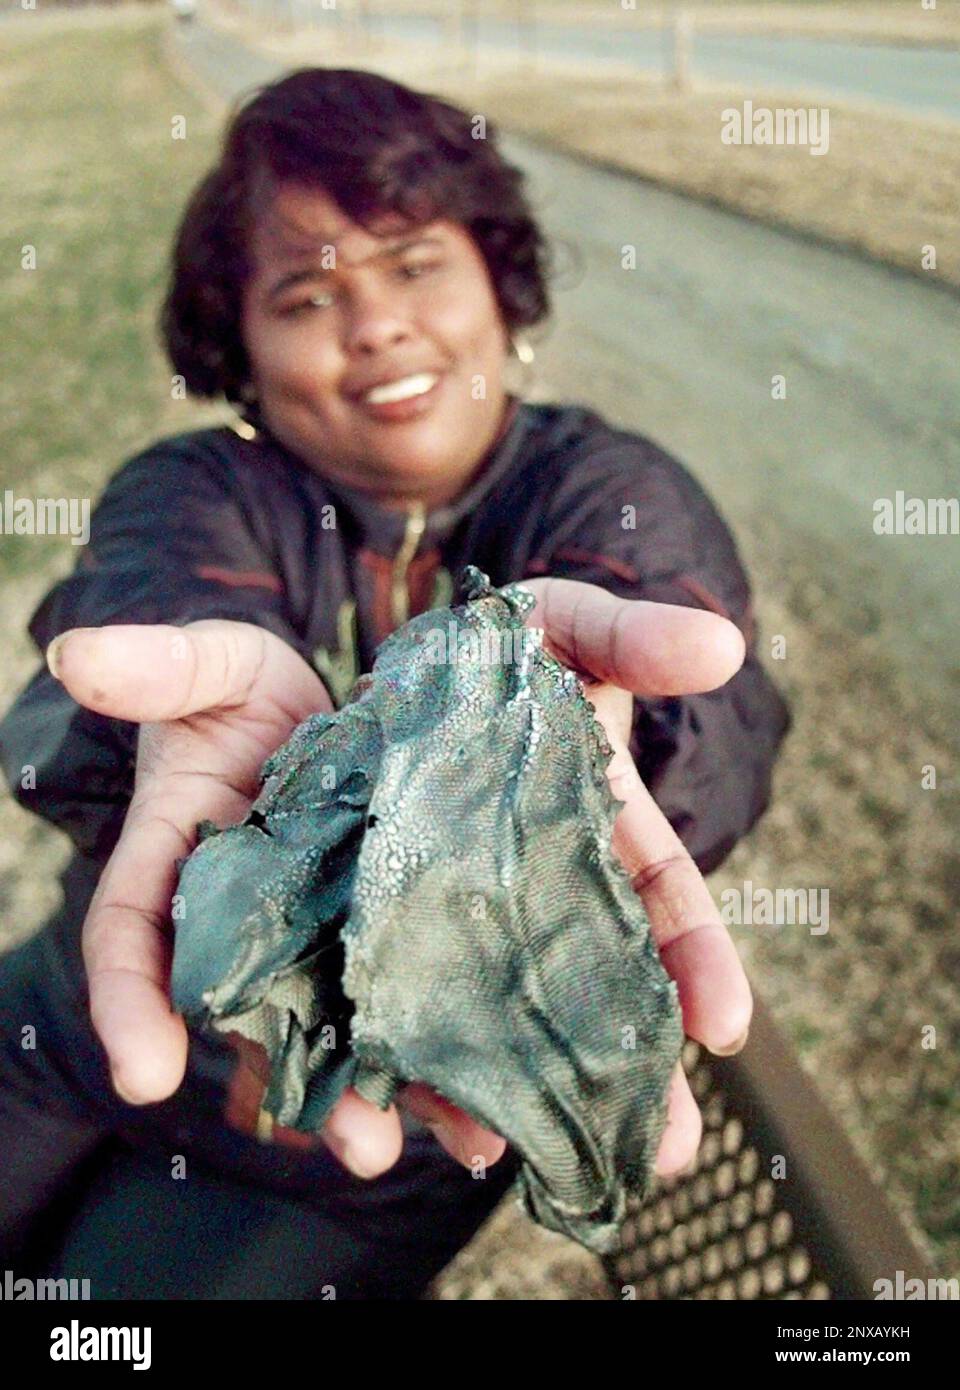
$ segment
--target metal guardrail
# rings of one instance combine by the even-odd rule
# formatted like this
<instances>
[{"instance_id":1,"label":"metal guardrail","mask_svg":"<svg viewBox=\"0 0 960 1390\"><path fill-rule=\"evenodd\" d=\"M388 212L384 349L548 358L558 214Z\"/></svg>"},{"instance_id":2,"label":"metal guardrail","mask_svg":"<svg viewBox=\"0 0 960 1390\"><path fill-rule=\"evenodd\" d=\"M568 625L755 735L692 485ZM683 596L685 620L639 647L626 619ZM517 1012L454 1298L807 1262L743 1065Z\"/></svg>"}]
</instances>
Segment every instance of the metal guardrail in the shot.
<instances>
[{"instance_id":1,"label":"metal guardrail","mask_svg":"<svg viewBox=\"0 0 960 1390\"><path fill-rule=\"evenodd\" d=\"M607 1276L618 1299L874 1299L877 1279L934 1278L933 1270L877 1187L760 1001L756 1001L749 1043L738 1059L715 1058L691 1041L684 1046L684 1067L705 1121L696 1162L681 1175L660 1180L646 1203L633 1202L622 1230L621 1250L604 1259Z\"/></svg>"}]
</instances>

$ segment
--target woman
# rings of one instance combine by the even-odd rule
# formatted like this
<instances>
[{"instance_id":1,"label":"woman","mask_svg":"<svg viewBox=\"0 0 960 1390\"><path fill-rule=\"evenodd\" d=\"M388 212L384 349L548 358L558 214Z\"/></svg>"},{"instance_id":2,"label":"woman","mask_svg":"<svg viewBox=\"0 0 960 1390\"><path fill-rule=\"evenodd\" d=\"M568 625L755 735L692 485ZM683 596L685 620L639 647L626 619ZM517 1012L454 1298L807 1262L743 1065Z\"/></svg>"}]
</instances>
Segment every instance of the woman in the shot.
<instances>
[{"instance_id":1,"label":"woman","mask_svg":"<svg viewBox=\"0 0 960 1390\"><path fill-rule=\"evenodd\" d=\"M721 1053L743 1046L751 1008L748 984L702 879L761 814L788 713L755 658L748 582L727 529L694 478L647 439L612 428L586 408L527 404L505 387L508 355L547 314L546 247L525 201L522 179L464 112L367 72L305 69L263 89L232 118L219 161L192 196L179 232L161 328L177 382L195 396L224 397L241 411L236 425L164 438L126 463L105 489L77 572L50 591L29 626L47 660L0 725L3 766L20 802L67 830L78 850L64 877L66 907L41 935L1 961L4 1028L2 1126L11 1165L2 1227L17 1267L90 1277L94 1296L416 1296L465 1241L513 1180L517 1161L502 1140L423 1086L409 1086L385 1113L347 1091L317 1141L274 1127L261 1111L262 1059L187 1032L168 1004L169 908L178 858L190 849L197 820L236 821L247 812L262 761L308 713L339 704L386 634L417 612L447 602L464 563L475 563L497 583L528 580L548 645L583 677L617 752L608 775L623 802L614 844L644 898L665 965L678 982L687 1033ZM696 1152L700 1117L678 1070L657 1169L674 1172ZM469 1170L479 1155L489 1167L482 1183ZM36 1046L21 1046L24 1025L34 1025Z\"/></svg>"}]
</instances>

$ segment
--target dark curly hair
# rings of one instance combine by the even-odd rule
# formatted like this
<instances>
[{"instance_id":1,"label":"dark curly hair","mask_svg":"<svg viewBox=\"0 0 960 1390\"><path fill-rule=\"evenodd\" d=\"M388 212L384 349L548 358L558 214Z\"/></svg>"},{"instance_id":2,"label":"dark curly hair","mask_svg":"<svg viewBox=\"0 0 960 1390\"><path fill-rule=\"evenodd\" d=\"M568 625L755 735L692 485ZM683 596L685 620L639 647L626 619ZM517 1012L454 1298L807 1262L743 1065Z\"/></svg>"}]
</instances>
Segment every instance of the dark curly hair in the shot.
<instances>
[{"instance_id":1,"label":"dark curly hair","mask_svg":"<svg viewBox=\"0 0 960 1390\"><path fill-rule=\"evenodd\" d=\"M321 189L366 230L386 213L397 213L414 226L442 217L464 225L484 258L507 331L535 325L550 313L546 283L550 251L526 201L523 173L506 162L498 150L496 128L489 124L478 139L474 117L446 102L364 70L303 68L259 89L230 118L217 164L202 180L189 198L172 250L169 285L158 322L162 345L190 394L210 399L221 395L249 417L250 369L241 329L242 292L254 269L249 245L256 220L283 181Z\"/></svg>"}]
</instances>

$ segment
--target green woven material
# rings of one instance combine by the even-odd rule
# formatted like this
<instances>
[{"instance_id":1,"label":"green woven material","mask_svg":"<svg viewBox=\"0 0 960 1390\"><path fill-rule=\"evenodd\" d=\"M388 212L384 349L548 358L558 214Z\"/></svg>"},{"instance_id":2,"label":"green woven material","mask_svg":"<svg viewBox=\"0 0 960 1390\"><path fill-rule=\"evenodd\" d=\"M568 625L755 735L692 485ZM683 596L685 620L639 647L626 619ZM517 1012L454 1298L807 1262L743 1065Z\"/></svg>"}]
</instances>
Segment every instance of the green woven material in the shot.
<instances>
[{"instance_id":1,"label":"green woven material","mask_svg":"<svg viewBox=\"0 0 960 1390\"><path fill-rule=\"evenodd\" d=\"M684 1039L676 990L660 962L642 905L609 847L618 803L604 775L612 751L576 676L543 650L541 631L523 625L534 598L518 584L492 589L485 575L468 566L463 605L421 614L389 637L342 711L308 718L264 765L264 786L244 823L221 831L205 825L201 842L181 869L173 985L174 1005L192 1020L243 1033L265 1044L273 1074L264 1105L283 1124L316 1131L347 1084L383 1107L405 1081L424 1081L502 1136L522 1155L521 1196L533 1218L599 1252L612 1248L628 1190L646 1190L665 1121L666 1091Z\"/></svg>"}]
</instances>

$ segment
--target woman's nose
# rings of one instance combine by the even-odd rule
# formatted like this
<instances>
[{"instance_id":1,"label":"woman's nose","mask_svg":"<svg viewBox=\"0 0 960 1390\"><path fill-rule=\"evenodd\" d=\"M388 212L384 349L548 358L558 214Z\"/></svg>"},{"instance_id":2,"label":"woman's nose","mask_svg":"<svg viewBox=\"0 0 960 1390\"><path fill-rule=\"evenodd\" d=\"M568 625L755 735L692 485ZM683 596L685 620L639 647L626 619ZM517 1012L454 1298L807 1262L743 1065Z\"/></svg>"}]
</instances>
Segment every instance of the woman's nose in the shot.
<instances>
[{"instance_id":1,"label":"woman's nose","mask_svg":"<svg viewBox=\"0 0 960 1390\"><path fill-rule=\"evenodd\" d=\"M361 295L357 293L352 299L346 332L346 348L351 353L378 353L388 349L412 336L412 330L408 320L396 303L395 298L384 293L367 291Z\"/></svg>"}]
</instances>

